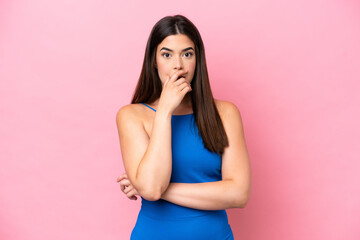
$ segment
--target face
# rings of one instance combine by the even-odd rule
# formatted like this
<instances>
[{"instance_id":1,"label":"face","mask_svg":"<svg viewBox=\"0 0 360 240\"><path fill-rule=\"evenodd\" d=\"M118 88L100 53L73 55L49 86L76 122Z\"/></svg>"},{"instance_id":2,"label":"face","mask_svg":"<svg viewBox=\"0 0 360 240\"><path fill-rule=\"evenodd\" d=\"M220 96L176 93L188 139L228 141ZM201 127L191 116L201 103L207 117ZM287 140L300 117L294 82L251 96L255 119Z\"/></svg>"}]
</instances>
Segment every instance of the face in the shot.
<instances>
[{"instance_id":1,"label":"face","mask_svg":"<svg viewBox=\"0 0 360 240\"><path fill-rule=\"evenodd\" d=\"M195 48L194 44L190 38L183 34L168 35L157 47L156 54L156 64L159 76L163 85L165 83L167 76L171 76L177 71L182 69L188 71L185 75L186 80L191 83L194 75L196 64Z\"/></svg>"}]
</instances>

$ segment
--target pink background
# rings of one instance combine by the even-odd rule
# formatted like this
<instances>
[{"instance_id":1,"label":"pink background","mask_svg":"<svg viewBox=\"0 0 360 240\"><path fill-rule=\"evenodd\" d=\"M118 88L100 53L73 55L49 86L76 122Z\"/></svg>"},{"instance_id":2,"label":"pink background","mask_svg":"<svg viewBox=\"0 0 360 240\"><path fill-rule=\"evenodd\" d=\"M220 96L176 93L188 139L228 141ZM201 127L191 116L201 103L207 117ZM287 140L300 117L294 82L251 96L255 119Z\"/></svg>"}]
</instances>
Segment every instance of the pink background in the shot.
<instances>
[{"instance_id":1,"label":"pink background","mask_svg":"<svg viewBox=\"0 0 360 240\"><path fill-rule=\"evenodd\" d=\"M235 103L241 110L252 169L252 190L249 202L245 209L227 209L235 239L293 239L360 239L360 156L359 152L360 120L359 106L360 100L360 4L356 1L325 0L285 1L159 1L105 1L101 0L63 1L32 0L28 1L0 1L0 192L0 239L8 240L69 239L128 239L137 217L141 202L129 200L120 190L115 178L124 172L115 120L116 111L130 101L140 73L147 39L153 25L162 17L179 13L188 17L198 28L203 38L214 97Z\"/></svg>"}]
</instances>

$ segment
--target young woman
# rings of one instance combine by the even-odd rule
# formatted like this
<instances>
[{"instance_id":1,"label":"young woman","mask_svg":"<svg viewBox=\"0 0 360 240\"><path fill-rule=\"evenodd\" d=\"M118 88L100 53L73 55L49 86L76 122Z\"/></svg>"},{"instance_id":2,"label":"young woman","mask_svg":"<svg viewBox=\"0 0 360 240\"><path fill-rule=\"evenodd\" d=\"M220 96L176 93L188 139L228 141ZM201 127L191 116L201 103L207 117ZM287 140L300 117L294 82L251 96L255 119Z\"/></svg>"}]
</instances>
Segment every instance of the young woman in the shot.
<instances>
[{"instance_id":1,"label":"young woman","mask_svg":"<svg viewBox=\"0 0 360 240\"><path fill-rule=\"evenodd\" d=\"M246 207L250 194L251 176L249 159L244 136L241 116L239 110L233 103L213 98L208 77L203 43L198 30L190 20L181 15L164 17L156 23L151 32L147 44L141 74L131 104L121 107L117 113L116 118L125 173L118 177L121 189L129 199L136 200L136 195L141 196L142 203L135 227L132 231L130 240L210 240L227 240L234 239L225 209Z\"/></svg>"}]
</instances>

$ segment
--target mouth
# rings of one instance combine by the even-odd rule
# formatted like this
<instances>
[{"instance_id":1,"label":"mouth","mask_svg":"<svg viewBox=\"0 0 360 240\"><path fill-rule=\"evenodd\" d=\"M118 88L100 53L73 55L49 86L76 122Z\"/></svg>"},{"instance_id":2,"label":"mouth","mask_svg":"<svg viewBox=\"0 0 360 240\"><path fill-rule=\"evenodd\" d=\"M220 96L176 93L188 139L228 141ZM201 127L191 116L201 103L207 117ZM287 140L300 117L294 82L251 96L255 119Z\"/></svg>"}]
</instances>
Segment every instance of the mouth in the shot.
<instances>
[{"instance_id":1,"label":"mouth","mask_svg":"<svg viewBox=\"0 0 360 240\"><path fill-rule=\"evenodd\" d=\"M181 78L185 78L186 80L186 76L184 75L180 75L182 76L179 76L177 80Z\"/></svg>"}]
</instances>

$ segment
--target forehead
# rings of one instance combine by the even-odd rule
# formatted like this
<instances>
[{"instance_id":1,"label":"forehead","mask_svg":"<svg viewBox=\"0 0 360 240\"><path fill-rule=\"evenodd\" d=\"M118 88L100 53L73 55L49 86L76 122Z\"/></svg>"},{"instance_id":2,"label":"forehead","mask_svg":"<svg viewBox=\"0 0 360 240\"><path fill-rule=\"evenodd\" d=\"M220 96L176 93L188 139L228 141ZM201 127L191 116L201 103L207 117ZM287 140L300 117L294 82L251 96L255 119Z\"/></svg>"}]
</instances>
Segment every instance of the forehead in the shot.
<instances>
[{"instance_id":1,"label":"forehead","mask_svg":"<svg viewBox=\"0 0 360 240\"><path fill-rule=\"evenodd\" d=\"M157 49L160 50L162 46L163 47L166 47L171 49L175 51L180 51L185 48L188 47L193 47L194 49L194 44L193 42L187 35L183 34L177 34L175 35L170 35L163 39L163 41L159 44Z\"/></svg>"}]
</instances>

